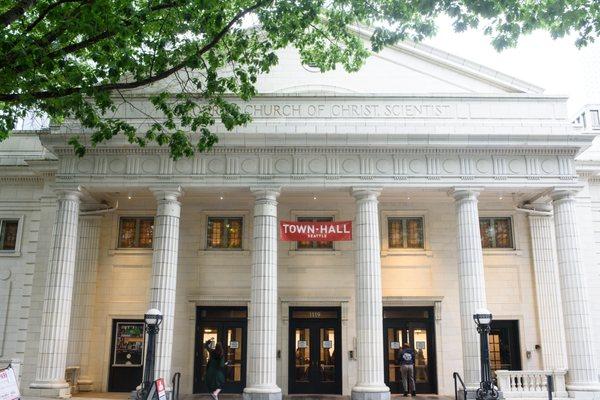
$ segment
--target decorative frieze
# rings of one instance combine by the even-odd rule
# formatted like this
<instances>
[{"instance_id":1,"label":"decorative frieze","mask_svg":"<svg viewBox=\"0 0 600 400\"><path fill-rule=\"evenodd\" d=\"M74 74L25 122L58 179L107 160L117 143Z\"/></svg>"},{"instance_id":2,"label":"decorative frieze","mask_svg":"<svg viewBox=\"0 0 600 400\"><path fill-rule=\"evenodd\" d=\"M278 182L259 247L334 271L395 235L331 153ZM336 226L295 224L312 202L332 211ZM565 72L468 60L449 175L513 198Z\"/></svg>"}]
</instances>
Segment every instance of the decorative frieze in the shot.
<instances>
[{"instance_id":1,"label":"decorative frieze","mask_svg":"<svg viewBox=\"0 0 600 400\"><path fill-rule=\"evenodd\" d=\"M186 178L197 183L199 175L230 181L239 182L246 180L267 179L282 183L300 179L307 181L335 179L346 184L352 184L366 179L391 184L399 179L425 183L432 180L456 182L463 180L486 182L492 183L498 180L528 181L536 180L543 184L554 184L567 180L576 180L575 170L569 157L565 155L533 152L527 155L511 153L481 151L477 152L467 151L402 151L390 152L385 149L356 151L352 149L308 152L298 152L291 148L286 152L279 149L257 149L250 153L246 149L232 148L202 154L190 159L185 158L174 162L167 153L157 154L121 154L91 153L82 158L72 155L62 155L57 176L57 182L76 179L82 182L100 177L105 181L113 179L117 182L128 176L150 180L178 176L184 184Z\"/></svg>"}]
</instances>

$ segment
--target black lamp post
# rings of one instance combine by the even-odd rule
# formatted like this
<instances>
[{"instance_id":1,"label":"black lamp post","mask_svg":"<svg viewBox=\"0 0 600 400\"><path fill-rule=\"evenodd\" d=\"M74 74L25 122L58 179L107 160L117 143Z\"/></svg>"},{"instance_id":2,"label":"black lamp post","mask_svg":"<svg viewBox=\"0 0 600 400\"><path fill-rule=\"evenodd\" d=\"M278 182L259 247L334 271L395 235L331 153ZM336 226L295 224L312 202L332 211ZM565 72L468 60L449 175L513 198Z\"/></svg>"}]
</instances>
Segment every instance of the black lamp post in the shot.
<instances>
[{"instance_id":1,"label":"black lamp post","mask_svg":"<svg viewBox=\"0 0 600 400\"><path fill-rule=\"evenodd\" d=\"M144 376L142 386L142 400L146 400L148 394L154 379L154 372L155 350L156 336L159 330L159 327L162 321L163 317L162 313L157 309L152 309L148 310L144 316L146 327L146 331L148 335L147 348L145 360Z\"/></svg>"},{"instance_id":2,"label":"black lamp post","mask_svg":"<svg viewBox=\"0 0 600 400\"><path fill-rule=\"evenodd\" d=\"M480 335L480 355L481 377L480 386L476 393L478 400L493 400L498 399L499 393L494 387L491 376L491 372L489 356L489 347L488 336L492 319L492 315L490 311L486 309L478 309L472 317L477 325L477 330Z\"/></svg>"}]
</instances>

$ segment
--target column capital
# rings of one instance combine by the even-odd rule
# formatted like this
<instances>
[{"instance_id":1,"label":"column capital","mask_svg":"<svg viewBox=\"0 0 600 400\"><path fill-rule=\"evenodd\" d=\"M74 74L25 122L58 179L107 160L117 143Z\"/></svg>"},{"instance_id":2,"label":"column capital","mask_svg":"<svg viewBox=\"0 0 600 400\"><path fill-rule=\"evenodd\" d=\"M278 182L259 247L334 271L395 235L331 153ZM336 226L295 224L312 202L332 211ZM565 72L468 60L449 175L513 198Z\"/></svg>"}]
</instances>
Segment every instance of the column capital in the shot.
<instances>
[{"instance_id":1,"label":"column capital","mask_svg":"<svg viewBox=\"0 0 600 400\"><path fill-rule=\"evenodd\" d=\"M68 200L79 201L83 195L82 186L73 186L71 187L57 187L53 189L53 191L59 200L64 199Z\"/></svg>"},{"instance_id":2,"label":"column capital","mask_svg":"<svg viewBox=\"0 0 600 400\"><path fill-rule=\"evenodd\" d=\"M479 195L484 189L483 187L473 187L468 186L464 187L455 187L448 191L448 195L452 196L457 201L469 199L477 199Z\"/></svg>"},{"instance_id":3,"label":"column capital","mask_svg":"<svg viewBox=\"0 0 600 400\"><path fill-rule=\"evenodd\" d=\"M582 188L580 187L574 186L572 187L555 187L549 192L549 196L551 197L553 201L557 201L569 199L573 198Z\"/></svg>"},{"instance_id":4,"label":"column capital","mask_svg":"<svg viewBox=\"0 0 600 400\"><path fill-rule=\"evenodd\" d=\"M363 187L351 187L351 195L357 200L363 200L368 199L373 200L377 200L377 199L381 193L382 189L381 187L376 187L367 186Z\"/></svg>"},{"instance_id":5,"label":"column capital","mask_svg":"<svg viewBox=\"0 0 600 400\"><path fill-rule=\"evenodd\" d=\"M280 193L281 188L278 186L256 186L249 188L251 193L255 196L256 200L265 200L276 201Z\"/></svg>"},{"instance_id":6,"label":"column capital","mask_svg":"<svg viewBox=\"0 0 600 400\"><path fill-rule=\"evenodd\" d=\"M529 217L535 217L548 218L552 217L553 209L551 202L546 202L538 201L534 203L527 203L517 207L516 210L525 213Z\"/></svg>"},{"instance_id":7,"label":"column capital","mask_svg":"<svg viewBox=\"0 0 600 400\"><path fill-rule=\"evenodd\" d=\"M183 193L181 186L177 185L173 185L171 186L166 186L150 187L148 188L154 195L157 201L178 201L178 199Z\"/></svg>"}]
</instances>

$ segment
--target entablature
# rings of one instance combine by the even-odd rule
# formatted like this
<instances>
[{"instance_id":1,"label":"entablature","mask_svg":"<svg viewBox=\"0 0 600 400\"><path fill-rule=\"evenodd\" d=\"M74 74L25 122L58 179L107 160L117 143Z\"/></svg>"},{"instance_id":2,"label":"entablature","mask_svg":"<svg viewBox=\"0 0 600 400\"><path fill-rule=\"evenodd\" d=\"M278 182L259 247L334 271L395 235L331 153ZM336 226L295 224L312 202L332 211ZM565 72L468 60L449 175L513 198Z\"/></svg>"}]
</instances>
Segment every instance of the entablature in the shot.
<instances>
[{"instance_id":1,"label":"entablature","mask_svg":"<svg viewBox=\"0 0 600 400\"><path fill-rule=\"evenodd\" d=\"M82 184L103 183L120 186L169 182L175 180L178 184L196 186L245 186L257 183L305 186L342 186L368 184L419 186L442 186L479 183L494 186L519 185L536 186L559 185L577 180L573 157L574 149L508 149L467 149L355 148L336 147L332 148L266 147L218 147L208 152L175 161L171 159L167 149L137 148L101 148L91 149L83 158L77 157L70 148L56 149L59 160L56 182L77 182Z\"/></svg>"}]
</instances>

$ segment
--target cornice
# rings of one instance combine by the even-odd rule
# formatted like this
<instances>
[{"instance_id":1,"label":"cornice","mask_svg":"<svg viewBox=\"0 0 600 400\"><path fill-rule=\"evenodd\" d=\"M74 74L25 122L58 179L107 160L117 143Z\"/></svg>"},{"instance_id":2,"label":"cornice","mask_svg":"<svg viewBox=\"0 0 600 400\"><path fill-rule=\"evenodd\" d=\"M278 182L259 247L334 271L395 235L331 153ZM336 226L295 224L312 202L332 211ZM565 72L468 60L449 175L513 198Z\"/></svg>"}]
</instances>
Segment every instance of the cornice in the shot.
<instances>
[{"instance_id":1,"label":"cornice","mask_svg":"<svg viewBox=\"0 0 600 400\"><path fill-rule=\"evenodd\" d=\"M427 147L417 148L408 146L404 148L386 147L353 147L349 146L337 147L322 147L310 146L302 147L298 146L290 147L263 146L259 147L228 146L226 147L216 147L206 152L197 154L196 157L224 154L403 154L407 155L414 154L430 155L439 154L483 154L506 155L560 155L573 156L577 154L577 149L573 148L557 147L540 148L530 147L489 147L461 148L439 147ZM169 155L169 149L161 147L120 147L98 147L89 149L84 157L94 155ZM74 156L73 148L68 147L58 147L54 149L57 156Z\"/></svg>"}]
</instances>

